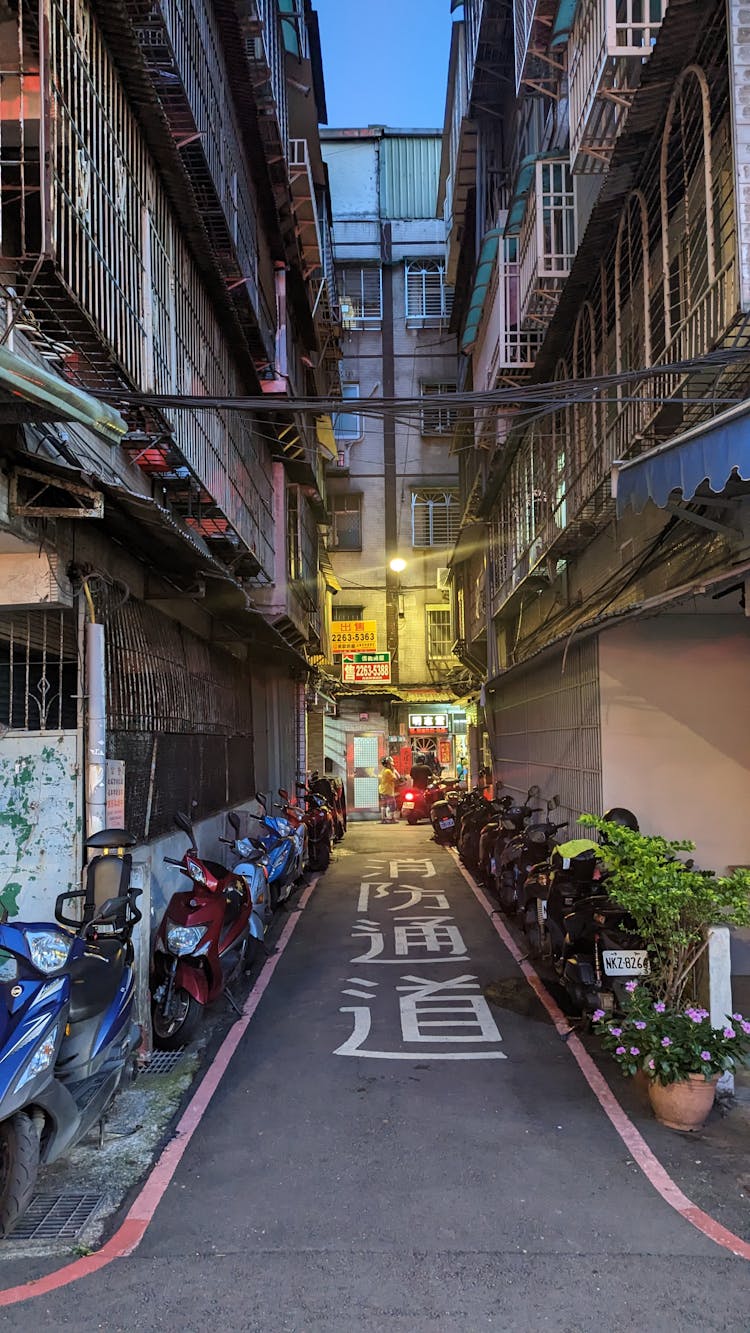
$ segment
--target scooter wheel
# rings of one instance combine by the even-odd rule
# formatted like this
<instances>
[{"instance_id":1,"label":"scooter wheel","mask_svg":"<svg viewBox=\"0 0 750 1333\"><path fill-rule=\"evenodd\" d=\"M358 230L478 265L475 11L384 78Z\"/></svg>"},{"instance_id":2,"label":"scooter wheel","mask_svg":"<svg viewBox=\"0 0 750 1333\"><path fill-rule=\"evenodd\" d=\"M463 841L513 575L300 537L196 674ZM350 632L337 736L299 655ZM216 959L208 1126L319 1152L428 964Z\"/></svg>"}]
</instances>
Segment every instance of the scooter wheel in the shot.
<instances>
[{"instance_id":1,"label":"scooter wheel","mask_svg":"<svg viewBox=\"0 0 750 1333\"><path fill-rule=\"evenodd\" d=\"M326 870L330 864L331 854L330 843L326 842L318 850L314 858L311 862L311 868L316 872L322 872Z\"/></svg>"},{"instance_id":2,"label":"scooter wheel","mask_svg":"<svg viewBox=\"0 0 750 1333\"><path fill-rule=\"evenodd\" d=\"M413 816L407 816L407 823L411 826L417 825L418 820Z\"/></svg>"},{"instance_id":3,"label":"scooter wheel","mask_svg":"<svg viewBox=\"0 0 750 1333\"><path fill-rule=\"evenodd\" d=\"M188 1045L193 1040L199 1029L203 1018L204 1008L188 991L178 987L174 993L173 1000L175 1011L173 1016L168 1019L164 1014L160 1003L155 1003L152 1008L152 1023L155 1045L161 1050L171 1050Z\"/></svg>"},{"instance_id":4,"label":"scooter wheel","mask_svg":"<svg viewBox=\"0 0 750 1333\"><path fill-rule=\"evenodd\" d=\"M28 1115L21 1111L0 1124L0 1235L7 1237L27 1210L34 1192L39 1167L40 1147L39 1133L37 1127Z\"/></svg>"}]
</instances>

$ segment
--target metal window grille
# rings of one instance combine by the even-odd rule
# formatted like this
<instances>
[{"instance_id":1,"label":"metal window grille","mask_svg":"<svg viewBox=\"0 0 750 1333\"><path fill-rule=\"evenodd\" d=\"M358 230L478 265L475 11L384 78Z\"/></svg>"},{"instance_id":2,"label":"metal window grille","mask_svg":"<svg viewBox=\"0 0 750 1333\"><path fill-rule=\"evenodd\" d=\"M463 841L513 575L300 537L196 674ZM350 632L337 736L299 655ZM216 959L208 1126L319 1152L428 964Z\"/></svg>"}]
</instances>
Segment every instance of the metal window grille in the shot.
<instances>
[{"instance_id":1,"label":"metal window grille","mask_svg":"<svg viewBox=\"0 0 750 1333\"><path fill-rule=\"evenodd\" d=\"M379 323L382 319L382 268L378 265L357 266L353 265L341 265L336 270L343 327L355 329Z\"/></svg>"},{"instance_id":2,"label":"metal window grille","mask_svg":"<svg viewBox=\"0 0 750 1333\"><path fill-rule=\"evenodd\" d=\"M302 557L300 537L299 493L296 487L290 486L287 491L287 570L289 579L295 581L302 578Z\"/></svg>"},{"instance_id":3,"label":"metal window grille","mask_svg":"<svg viewBox=\"0 0 750 1333\"><path fill-rule=\"evenodd\" d=\"M421 324L432 324L445 322L450 317L453 299L453 289L445 283L445 267L436 260L418 260L407 263L406 268L405 300L407 322L417 322Z\"/></svg>"},{"instance_id":4,"label":"metal window grille","mask_svg":"<svg viewBox=\"0 0 750 1333\"><path fill-rule=\"evenodd\" d=\"M359 440L362 435L362 419L360 414L355 412L339 412L334 415L333 422L334 435L337 440ZM346 382L341 384L342 396L344 400L358 399L360 395L360 387L358 383Z\"/></svg>"},{"instance_id":5,"label":"metal window grille","mask_svg":"<svg viewBox=\"0 0 750 1333\"><path fill-rule=\"evenodd\" d=\"M460 509L457 490L419 490L412 492L411 502L412 520L412 546L418 548L452 545L457 538L460 522Z\"/></svg>"},{"instance_id":6,"label":"metal window grille","mask_svg":"<svg viewBox=\"0 0 750 1333\"><path fill-rule=\"evenodd\" d=\"M427 608L426 613L427 645L427 657L431 660L449 658L452 654L453 633L451 611L449 607L442 608Z\"/></svg>"},{"instance_id":7,"label":"metal window grille","mask_svg":"<svg viewBox=\"0 0 750 1333\"><path fill-rule=\"evenodd\" d=\"M11 730L46 732L75 729L77 725L78 661L74 613L66 610L3 613L0 617L0 725Z\"/></svg>"},{"instance_id":8,"label":"metal window grille","mask_svg":"<svg viewBox=\"0 0 750 1333\"><path fill-rule=\"evenodd\" d=\"M452 434L456 425L457 415L455 409L442 406L432 406L426 401L421 409L421 434L425 436L445 435ZM420 385L420 394L423 399L428 400L432 397L448 395L456 392L456 382L422 381Z\"/></svg>"},{"instance_id":9,"label":"metal window grille","mask_svg":"<svg viewBox=\"0 0 750 1333\"><path fill-rule=\"evenodd\" d=\"M361 605L347 605L335 604L332 609L332 617L333 621L348 621L352 620L356 621L364 619L364 607Z\"/></svg>"},{"instance_id":10,"label":"metal window grille","mask_svg":"<svg viewBox=\"0 0 750 1333\"><path fill-rule=\"evenodd\" d=\"M337 550L360 550L362 545L362 527L361 516L362 498L360 494L334 495L332 515L333 523L334 545Z\"/></svg>"}]
</instances>

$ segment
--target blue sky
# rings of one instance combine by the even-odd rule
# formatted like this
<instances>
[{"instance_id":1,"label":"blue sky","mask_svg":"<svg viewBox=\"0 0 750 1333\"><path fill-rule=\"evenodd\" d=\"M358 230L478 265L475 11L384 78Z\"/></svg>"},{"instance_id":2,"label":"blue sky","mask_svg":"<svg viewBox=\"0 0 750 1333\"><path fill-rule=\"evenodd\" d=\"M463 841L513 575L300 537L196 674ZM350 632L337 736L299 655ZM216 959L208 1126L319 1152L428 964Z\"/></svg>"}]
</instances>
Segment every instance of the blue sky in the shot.
<instances>
[{"instance_id":1,"label":"blue sky","mask_svg":"<svg viewBox=\"0 0 750 1333\"><path fill-rule=\"evenodd\" d=\"M450 0L314 0L320 25L329 126L338 128L383 124L395 127L442 128L451 30Z\"/></svg>"}]
</instances>

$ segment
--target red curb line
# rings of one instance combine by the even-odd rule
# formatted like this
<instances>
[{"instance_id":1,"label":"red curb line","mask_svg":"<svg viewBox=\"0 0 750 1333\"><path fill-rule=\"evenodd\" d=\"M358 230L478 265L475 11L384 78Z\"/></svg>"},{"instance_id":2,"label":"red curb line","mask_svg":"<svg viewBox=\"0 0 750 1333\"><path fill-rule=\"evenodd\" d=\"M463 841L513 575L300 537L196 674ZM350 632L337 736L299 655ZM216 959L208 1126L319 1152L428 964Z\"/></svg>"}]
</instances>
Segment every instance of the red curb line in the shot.
<instances>
[{"instance_id":1,"label":"red curb line","mask_svg":"<svg viewBox=\"0 0 750 1333\"><path fill-rule=\"evenodd\" d=\"M460 871L489 917L496 932L520 968L526 980L544 1007L559 1034L567 1038L566 1044L602 1108L631 1155L650 1183L670 1207L710 1240L737 1256L750 1261L750 1244L734 1234L688 1199L652 1151L617 1099L578 1036L571 1029L565 1015L550 995L535 969L525 958L505 925L498 919L495 908L473 877L459 861L457 853L451 848L451 853Z\"/></svg>"},{"instance_id":2,"label":"red curb line","mask_svg":"<svg viewBox=\"0 0 750 1333\"><path fill-rule=\"evenodd\" d=\"M298 912L288 920L280 936L276 950L266 964L243 1007L242 1014L228 1032L195 1093L191 1098L176 1128L174 1136L161 1152L125 1218L113 1236L95 1253L82 1257L46 1276L0 1291L0 1307L12 1305L50 1292L89 1276L117 1259L131 1255L139 1245L216 1090L271 980L279 961L318 882L317 875L300 896Z\"/></svg>"}]
</instances>

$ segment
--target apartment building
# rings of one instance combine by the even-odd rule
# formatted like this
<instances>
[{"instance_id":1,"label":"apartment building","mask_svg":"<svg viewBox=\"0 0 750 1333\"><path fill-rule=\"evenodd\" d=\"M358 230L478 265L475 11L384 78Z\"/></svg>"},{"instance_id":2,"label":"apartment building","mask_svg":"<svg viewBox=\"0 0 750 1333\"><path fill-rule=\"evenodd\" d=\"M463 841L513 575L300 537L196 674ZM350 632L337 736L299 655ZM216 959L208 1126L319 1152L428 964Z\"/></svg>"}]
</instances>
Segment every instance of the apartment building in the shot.
<instances>
[{"instance_id":1,"label":"apartment building","mask_svg":"<svg viewBox=\"0 0 750 1333\"><path fill-rule=\"evenodd\" d=\"M533 782L561 796L571 818L616 804L633 808L646 831L695 838L701 863L717 868L750 862L745 806L750 792L748 712L744 702L750 644L746 597L750 568L748 414L748 127L741 91L750 52L739 3L709 0L563 0L467 0L453 34L441 184L448 231L447 279L456 283L455 321L463 382L496 398L463 429L461 537L454 554L457 652L484 680L484 716L497 776L520 791Z\"/></svg>"},{"instance_id":2,"label":"apartment building","mask_svg":"<svg viewBox=\"0 0 750 1333\"><path fill-rule=\"evenodd\" d=\"M463 732L464 714L456 705L455 685L465 674L453 653L453 621L447 581L449 559L460 519L457 464L451 448L455 415L444 401L455 389L456 342L449 330L453 293L445 273L445 226L436 213L441 140L439 131L371 127L322 131L322 149L330 180L336 276L342 316L342 393L346 407L333 421L339 459L328 472L330 515L328 554L337 589L330 599L332 651L327 671L336 678L336 716L321 718L317 752L330 770L348 778L350 806L361 812L377 811L377 769L381 756L391 752L408 772L414 752L430 752L452 767ZM418 416L368 413L368 399L420 399Z\"/></svg>"},{"instance_id":3,"label":"apartment building","mask_svg":"<svg viewBox=\"0 0 750 1333\"><path fill-rule=\"evenodd\" d=\"M289 406L293 396L338 394L338 320L327 195L318 132L325 101L316 17L309 0L100 4L95 0L11 0L0 20L0 278L4 298L0 355L0 798L7 837L0 858L0 884L9 909L47 916L58 892L79 882L85 832L123 822L138 840L137 856L151 861L155 904L172 892L162 861L178 808L192 813L208 855L228 809L250 800L256 788L288 783L305 770L305 682L324 645L319 533L327 514L323 455L331 422L306 423ZM253 396L264 408L251 413L232 406L235 396Z\"/></svg>"}]
</instances>

